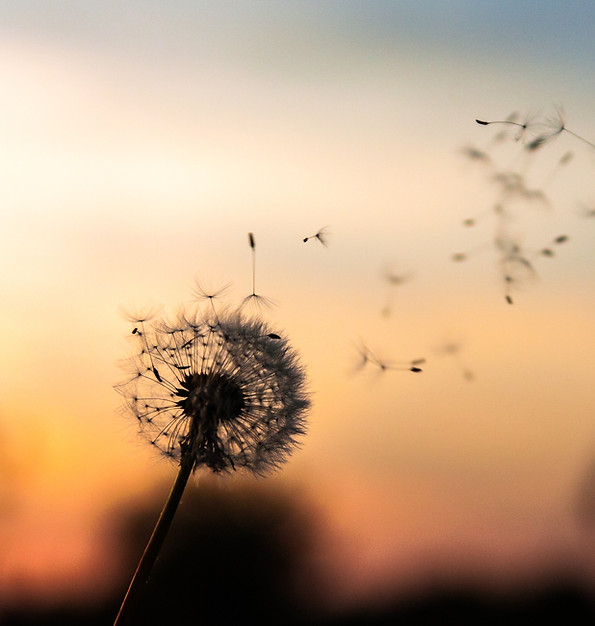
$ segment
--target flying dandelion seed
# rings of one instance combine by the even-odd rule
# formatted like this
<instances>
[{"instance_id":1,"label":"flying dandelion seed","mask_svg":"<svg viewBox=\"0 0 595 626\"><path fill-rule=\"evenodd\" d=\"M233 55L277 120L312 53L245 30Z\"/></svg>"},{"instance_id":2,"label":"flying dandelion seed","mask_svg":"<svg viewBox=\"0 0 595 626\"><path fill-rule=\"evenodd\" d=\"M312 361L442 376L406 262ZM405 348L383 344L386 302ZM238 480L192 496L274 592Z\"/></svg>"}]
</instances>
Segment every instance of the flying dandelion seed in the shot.
<instances>
[{"instance_id":1,"label":"flying dandelion seed","mask_svg":"<svg viewBox=\"0 0 595 626\"><path fill-rule=\"evenodd\" d=\"M425 363L425 358L412 359L411 361L405 362L388 361L383 359L369 349L364 343L357 346L357 351L359 355L359 360L355 370L360 370L369 365L381 372L392 371L409 371L417 373L424 371L418 366Z\"/></svg>"},{"instance_id":2,"label":"flying dandelion seed","mask_svg":"<svg viewBox=\"0 0 595 626\"><path fill-rule=\"evenodd\" d=\"M406 283L410 280L411 276L410 274L400 273L396 273L387 268L383 271L382 276L383 280L388 284L388 291L386 301L386 303L381 312L383 316L387 317L392 314L393 308L394 290Z\"/></svg>"},{"instance_id":3,"label":"flying dandelion seed","mask_svg":"<svg viewBox=\"0 0 595 626\"><path fill-rule=\"evenodd\" d=\"M548 246L542 248L534 252L534 256L540 255L541 256L550 257L550 258L555 256L555 252L552 247L555 246L561 245L568 241L569 237L566 235L560 235L552 240L552 245L552 246Z\"/></svg>"},{"instance_id":4,"label":"flying dandelion seed","mask_svg":"<svg viewBox=\"0 0 595 626\"><path fill-rule=\"evenodd\" d=\"M474 120L480 125L505 124L516 126L520 128L519 134L521 135L530 128L536 132L541 129L534 139L527 143L524 147L529 151L535 151L545 144L550 142L564 132L569 134L589 146L595 148L595 144L573 131L567 128L564 110L562 106L556 106L556 111L555 115L544 118L535 119L535 115L528 116L527 121L523 124L509 119L503 120L487 121L478 119Z\"/></svg>"},{"instance_id":5,"label":"flying dandelion seed","mask_svg":"<svg viewBox=\"0 0 595 626\"><path fill-rule=\"evenodd\" d=\"M578 206L577 213L582 218L590 219L595 218L595 207L592 205L582 203Z\"/></svg>"},{"instance_id":6,"label":"flying dandelion seed","mask_svg":"<svg viewBox=\"0 0 595 626\"><path fill-rule=\"evenodd\" d=\"M526 114L524 122L518 122L519 116L518 112L514 112L505 119L501 120L486 121L478 119L474 120L479 124L484 126L491 125L502 125L515 127L518 129L514 137L514 141L519 141L524 139L526 134L535 126L536 122L537 114L533 112ZM501 141L507 138L504 132L498 134L495 139L495 141Z\"/></svg>"},{"instance_id":7,"label":"flying dandelion seed","mask_svg":"<svg viewBox=\"0 0 595 626\"><path fill-rule=\"evenodd\" d=\"M197 280L195 282L195 286L192 292L196 300L201 301L208 301L210 304L213 311L215 311L214 301L220 299L230 289L231 285L228 283L217 289L208 288L202 283Z\"/></svg>"},{"instance_id":8,"label":"flying dandelion seed","mask_svg":"<svg viewBox=\"0 0 595 626\"><path fill-rule=\"evenodd\" d=\"M490 163L491 159L485 151L479 149L472 146L466 146L461 149L461 153L465 156L470 160L478 162L482 162L486 164Z\"/></svg>"},{"instance_id":9,"label":"flying dandelion seed","mask_svg":"<svg viewBox=\"0 0 595 626\"><path fill-rule=\"evenodd\" d=\"M463 363L461 358L462 346L461 342L451 341L446 343L445 343L436 350L437 354L451 358L456 364L464 379L470 382L474 380L475 378L474 372Z\"/></svg>"},{"instance_id":10,"label":"flying dandelion seed","mask_svg":"<svg viewBox=\"0 0 595 626\"><path fill-rule=\"evenodd\" d=\"M513 239L507 240L504 237L496 240L496 246L501 253L500 264L505 287L505 298L508 304L513 304L512 293L513 288L517 288L536 277L536 272L531 262L527 259L519 245Z\"/></svg>"},{"instance_id":11,"label":"flying dandelion seed","mask_svg":"<svg viewBox=\"0 0 595 626\"><path fill-rule=\"evenodd\" d=\"M329 232L328 227L322 227L318 232L313 235L303 238L303 242L306 243L312 239L318 240L323 246L328 247L328 238Z\"/></svg>"},{"instance_id":12,"label":"flying dandelion seed","mask_svg":"<svg viewBox=\"0 0 595 626\"><path fill-rule=\"evenodd\" d=\"M274 301L271 299L256 293L255 282L255 239L253 233L249 231L248 235L249 245L252 251L252 293L245 297L240 308L244 307L249 303L253 303L259 308L266 307L270 307L274 305Z\"/></svg>"},{"instance_id":13,"label":"flying dandelion seed","mask_svg":"<svg viewBox=\"0 0 595 626\"><path fill-rule=\"evenodd\" d=\"M145 319L137 319L133 339L137 342L136 351L128 362L129 378L116 388L124 398L124 413L139 422L141 432L156 449L179 465L178 475L128 589L114 625L132 623L133 612L169 529L190 475L201 467L216 472L228 472L243 469L260 476L279 467L295 449L306 430L305 414L310 405L304 372L293 349L279 334L272 332L261 320L244 318L240 313L202 316L182 312L172 323L161 320L153 322L147 330Z\"/></svg>"},{"instance_id":14,"label":"flying dandelion seed","mask_svg":"<svg viewBox=\"0 0 595 626\"><path fill-rule=\"evenodd\" d=\"M544 179L541 185L543 187L550 184L559 173L566 165L572 161L574 154L570 151L568 151L560 158L550 172Z\"/></svg>"}]
</instances>

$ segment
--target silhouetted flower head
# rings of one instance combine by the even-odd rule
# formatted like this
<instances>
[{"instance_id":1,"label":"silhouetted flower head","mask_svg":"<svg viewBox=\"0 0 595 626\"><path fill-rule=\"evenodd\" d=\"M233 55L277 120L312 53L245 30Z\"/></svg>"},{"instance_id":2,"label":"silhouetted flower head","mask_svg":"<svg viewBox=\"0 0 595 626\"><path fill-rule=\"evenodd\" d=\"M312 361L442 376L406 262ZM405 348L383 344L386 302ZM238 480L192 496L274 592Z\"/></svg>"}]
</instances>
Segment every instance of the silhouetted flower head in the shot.
<instances>
[{"instance_id":1,"label":"silhouetted flower head","mask_svg":"<svg viewBox=\"0 0 595 626\"><path fill-rule=\"evenodd\" d=\"M310 404L305 387L305 375L295 352L282 337L274 333L261 320L245 318L239 313L201 315L181 313L173 323L163 321L139 322L132 333L137 350L129 361L130 378L116 388L125 397L125 412L138 420L142 432L162 453L179 462L193 462L193 470L205 466L216 472L244 468L260 475L279 466L298 445L297 439L305 433L305 413Z\"/></svg>"}]
</instances>

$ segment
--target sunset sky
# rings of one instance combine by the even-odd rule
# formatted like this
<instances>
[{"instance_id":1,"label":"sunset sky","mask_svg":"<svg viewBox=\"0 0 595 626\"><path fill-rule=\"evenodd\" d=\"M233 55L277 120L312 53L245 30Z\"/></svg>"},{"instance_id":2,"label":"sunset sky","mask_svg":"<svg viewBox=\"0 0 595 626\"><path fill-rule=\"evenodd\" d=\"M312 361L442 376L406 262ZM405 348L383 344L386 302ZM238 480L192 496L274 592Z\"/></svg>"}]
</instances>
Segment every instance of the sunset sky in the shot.
<instances>
[{"instance_id":1,"label":"sunset sky","mask_svg":"<svg viewBox=\"0 0 595 626\"><path fill-rule=\"evenodd\" d=\"M190 304L196 279L214 288L231 282L227 302L236 304L253 289L248 231L256 240L256 290L277 303L261 312L270 325L287 333L308 371L314 401L305 445L270 482L305 495L324 516L318 558L337 602L357 602L418 584L428 571L492 585L522 584L566 564L578 572L595 572L594 526L576 514L595 455L595 274L595 148L564 131L533 153L525 148L542 126L515 142L515 128L497 142L502 127L477 125L474 119L502 120L518 110L518 119L555 117L562 106L567 128L595 143L594 4L544 1L170 1L61 1L0 4L0 171L2 194L0 217L0 321L4 359L0 371L0 582L6 604L21 596L44 600L89 592L87 570L112 563L102 542L107 514L117 503L166 489L176 470L137 440L135 426L118 413L119 361L128 355L130 326L122 312ZM503 229L533 266L506 303L506 286L494 241ZM421 374L359 366L363 345L388 362L426 358ZM501 195L496 172L516 172L546 199ZM328 246L302 239L327 226ZM490 163L468 157L470 146L489 156ZM496 204L504 204L509 220L493 212ZM469 253L466 262L452 262L454 253ZM556 252L552 259L538 252L546 246ZM402 284L390 285L392 275L405 276Z\"/></svg>"}]
</instances>

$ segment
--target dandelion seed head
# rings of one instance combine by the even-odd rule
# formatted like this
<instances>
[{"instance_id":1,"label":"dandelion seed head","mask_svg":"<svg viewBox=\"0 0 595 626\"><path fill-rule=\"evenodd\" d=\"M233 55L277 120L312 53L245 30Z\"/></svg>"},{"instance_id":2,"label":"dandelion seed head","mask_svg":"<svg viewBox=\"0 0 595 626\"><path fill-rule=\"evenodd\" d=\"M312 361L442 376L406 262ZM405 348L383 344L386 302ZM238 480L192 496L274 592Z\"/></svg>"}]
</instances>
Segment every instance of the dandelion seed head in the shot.
<instances>
[{"instance_id":1,"label":"dandelion seed head","mask_svg":"<svg viewBox=\"0 0 595 626\"><path fill-rule=\"evenodd\" d=\"M244 469L260 476L282 464L298 445L306 430L305 414L310 405L303 368L299 364L297 355L282 336L272 332L264 322L235 313L201 316L181 312L173 322L155 320L145 327L144 335L136 334L131 338L137 342L137 350L128 362L129 378L116 388L124 398L124 413L138 420L142 435L164 455L177 462L191 458L194 470L204 466L217 473Z\"/></svg>"}]
</instances>

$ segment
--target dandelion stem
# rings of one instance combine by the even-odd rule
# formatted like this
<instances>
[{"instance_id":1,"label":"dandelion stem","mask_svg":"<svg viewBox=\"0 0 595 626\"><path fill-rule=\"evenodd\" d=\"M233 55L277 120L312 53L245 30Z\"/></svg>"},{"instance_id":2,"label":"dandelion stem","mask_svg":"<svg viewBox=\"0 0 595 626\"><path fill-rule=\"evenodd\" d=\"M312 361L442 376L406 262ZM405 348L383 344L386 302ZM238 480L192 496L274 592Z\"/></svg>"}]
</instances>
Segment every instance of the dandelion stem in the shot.
<instances>
[{"instance_id":1,"label":"dandelion stem","mask_svg":"<svg viewBox=\"0 0 595 626\"><path fill-rule=\"evenodd\" d=\"M178 474L162 511L149 540L133 577L113 626L122 626L128 623L132 623L131 618L134 608L146 584L151 571L156 560L171 524L191 473L193 465L193 460L189 455L183 456Z\"/></svg>"}]
</instances>

